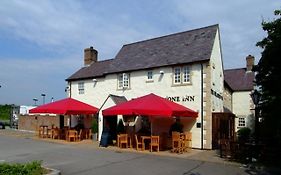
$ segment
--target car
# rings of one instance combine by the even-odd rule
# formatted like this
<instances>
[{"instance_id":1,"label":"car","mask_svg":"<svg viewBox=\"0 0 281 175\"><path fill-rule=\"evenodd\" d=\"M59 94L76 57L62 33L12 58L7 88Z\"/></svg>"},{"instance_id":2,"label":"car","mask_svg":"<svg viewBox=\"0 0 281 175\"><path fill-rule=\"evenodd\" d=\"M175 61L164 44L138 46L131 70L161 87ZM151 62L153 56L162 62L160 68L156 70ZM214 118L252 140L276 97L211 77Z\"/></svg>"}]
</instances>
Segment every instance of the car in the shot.
<instances>
[{"instance_id":1,"label":"car","mask_svg":"<svg viewBox=\"0 0 281 175\"><path fill-rule=\"evenodd\" d=\"M5 129L5 123L1 121L0 122L0 129Z\"/></svg>"}]
</instances>

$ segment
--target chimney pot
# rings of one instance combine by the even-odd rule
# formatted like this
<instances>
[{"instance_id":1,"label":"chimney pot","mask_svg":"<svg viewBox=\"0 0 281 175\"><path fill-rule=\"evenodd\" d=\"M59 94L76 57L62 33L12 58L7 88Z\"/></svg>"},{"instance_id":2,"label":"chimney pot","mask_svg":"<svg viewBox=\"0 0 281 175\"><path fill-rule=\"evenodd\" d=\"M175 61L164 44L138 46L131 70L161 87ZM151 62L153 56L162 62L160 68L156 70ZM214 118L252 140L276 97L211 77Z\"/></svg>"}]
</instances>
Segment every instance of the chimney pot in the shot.
<instances>
[{"instance_id":1,"label":"chimney pot","mask_svg":"<svg viewBox=\"0 0 281 175\"><path fill-rule=\"evenodd\" d=\"M93 63L93 62L97 62L98 52L99 51L95 50L92 46L88 48L85 48L84 51L84 66L87 66Z\"/></svg>"},{"instance_id":2,"label":"chimney pot","mask_svg":"<svg viewBox=\"0 0 281 175\"><path fill-rule=\"evenodd\" d=\"M252 71L252 69L255 63L255 59L254 56L250 55L249 54L246 58L246 66L247 72L250 71Z\"/></svg>"}]
</instances>

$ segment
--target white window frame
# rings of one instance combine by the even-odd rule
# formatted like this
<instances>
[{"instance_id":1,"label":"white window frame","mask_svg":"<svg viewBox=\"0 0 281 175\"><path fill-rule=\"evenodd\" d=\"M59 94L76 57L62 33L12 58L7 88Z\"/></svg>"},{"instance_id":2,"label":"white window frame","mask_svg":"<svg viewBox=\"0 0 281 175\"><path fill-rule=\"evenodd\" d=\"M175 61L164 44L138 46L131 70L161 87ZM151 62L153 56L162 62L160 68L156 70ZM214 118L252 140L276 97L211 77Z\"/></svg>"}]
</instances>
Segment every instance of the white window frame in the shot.
<instances>
[{"instance_id":1,"label":"white window frame","mask_svg":"<svg viewBox=\"0 0 281 175\"><path fill-rule=\"evenodd\" d=\"M179 67L174 67L173 70L173 84L176 85L181 85L190 84L191 82L191 77L190 66L183 66Z\"/></svg>"},{"instance_id":2,"label":"white window frame","mask_svg":"<svg viewBox=\"0 0 281 175\"><path fill-rule=\"evenodd\" d=\"M84 82L78 82L78 94L85 94L85 87Z\"/></svg>"},{"instance_id":3,"label":"white window frame","mask_svg":"<svg viewBox=\"0 0 281 175\"><path fill-rule=\"evenodd\" d=\"M184 66L182 70L183 77L182 75L183 79L183 81L181 82L186 83L190 83L190 67L188 66Z\"/></svg>"},{"instance_id":4,"label":"white window frame","mask_svg":"<svg viewBox=\"0 0 281 175\"><path fill-rule=\"evenodd\" d=\"M175 67L174 70L174 84L181 84L181 67Z\"/></svg>"},{"instance_id":5,"label":"white window frame","mask_svg":"<svg viewBox=\"0 0 281 175\"><path fill-rule=\"evenodd\" d=\"M246 118L244 117L238 117L238 127L241 128L246 127Z\"/></svg>"},{"instance_id":6,"label":"white window frame","mask_svg":"<svg viewBox=\"0 0 281 175\"><path fill-rule=\"evenodd\" d=\"M126 73L121 73L123 74L118 74L118 79L117 77L118 82L117 85L118 89L125 89L130 87L130 74Z\"/></svg>"},{"instance_id":7,"label":"white window frame","mask_svg":"<svg viewBox=\"0 0 281 175\"><path fill-rule=\"evenodd\" d=\"M152 81L153 79L153 72L154 71L151 70L147 71L147 79L148 81Z\"/></svg>"}]
</instances>

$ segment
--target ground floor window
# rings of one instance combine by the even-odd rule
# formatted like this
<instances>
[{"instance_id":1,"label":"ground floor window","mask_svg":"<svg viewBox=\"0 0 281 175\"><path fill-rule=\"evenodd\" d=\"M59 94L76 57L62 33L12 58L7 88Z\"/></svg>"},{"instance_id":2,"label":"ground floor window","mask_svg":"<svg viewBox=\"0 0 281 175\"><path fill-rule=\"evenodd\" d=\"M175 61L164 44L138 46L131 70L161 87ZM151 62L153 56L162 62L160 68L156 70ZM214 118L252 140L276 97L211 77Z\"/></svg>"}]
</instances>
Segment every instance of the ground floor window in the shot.
<instances>
[{"instance_id":1,"label":"ground floor window","mask_svg":"<svg viewBox=\"0 0 281 175\"><path fill-rule=\"evenodd\" d=\"M246 121L245 117L239 117L238 120L238 126L239 128L244 127L246 127Z\"/></svg>"}]
</instances>

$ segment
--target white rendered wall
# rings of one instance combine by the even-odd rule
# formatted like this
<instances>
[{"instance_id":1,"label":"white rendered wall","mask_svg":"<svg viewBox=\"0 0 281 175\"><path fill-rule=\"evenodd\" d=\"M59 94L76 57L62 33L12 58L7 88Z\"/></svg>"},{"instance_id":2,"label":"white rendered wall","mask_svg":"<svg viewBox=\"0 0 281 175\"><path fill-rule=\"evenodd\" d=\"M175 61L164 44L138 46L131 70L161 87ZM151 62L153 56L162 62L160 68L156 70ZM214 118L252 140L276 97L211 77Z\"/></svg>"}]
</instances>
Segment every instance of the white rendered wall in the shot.
<instances>
[{"instance_id":1,"label":"white rendered wall","mask_svg":"<svg viewBox=\"0 0 281 175\"><path fill-rule=\"evenodd\" d=\"M253 115L253 111L250 110L254 107L252 107L252 101L250 95L251 91L241 91L237 92L233 92L232 97L232 101L233 113L238 117L245 117L246 119L246 125L250 127L251 123L250 123L252 119ZM237 117L235 122L236 128L235 126L236 132L238 129L238 119Z\"/></svg>"},{"instance_id":2,"label":"white rendered wall","mask_svg":"<svg viewBox=\"0 0 281 175\"><path fill-rule=\"evenodd\" d=\"M223 65L222 61L220 43L219 32L217 31L213 47L210 61L211 71L211 88L216 92L223 96L224 84L223 85L224 80L223 69ZM217 96L212 95L211 101L212 108L212 112L223 112L223 100L216 97Z\"/></svg>"},{"instance_id":3,"label":"white rendered wall","mask_svg":"<svg viewBox=\"0 0 281 175\"><path fill-rule=\"evenodd\" d=\"M160 68L152 69L153 73L153 82L147 82L147 71L143 70L139 71L130 72L130 89L120 90L117 89L117 74L112 74L108 75L103 78L96 78L97 82L95 83L91 80L82 80L85 84L85 94L78 94L78 81L73 81L71 84L71 97L92 105L96 107L100 108L103 103L109 94L124 96L129 100L133 98L139 97L150 93L154 93L165 98L168 97L178 97L179 101L177 103L181 104L195 111L199 111L198 118L192 120L192 126L185 126L190 129L193 135L192 138L193 138L192 145L193 147L200 148L200 135L201 131L200 128L196 128L196 122L200 122L201 86L201 68L199 64L192 64L191 67L191 78L192 83L189 85L177 86L173 85L173 68L171 67ZM187 96L194 96L194 101L183 101L182 99ZM99 113L99 122L100 120L99 128L101 132L102 126L102 117ZM106 104L103 109L110 106L114 105L113 101L110 105L110 103ZM160 70L165 72L162 76L160 73Z\"/></svg>"}]
</instances>

